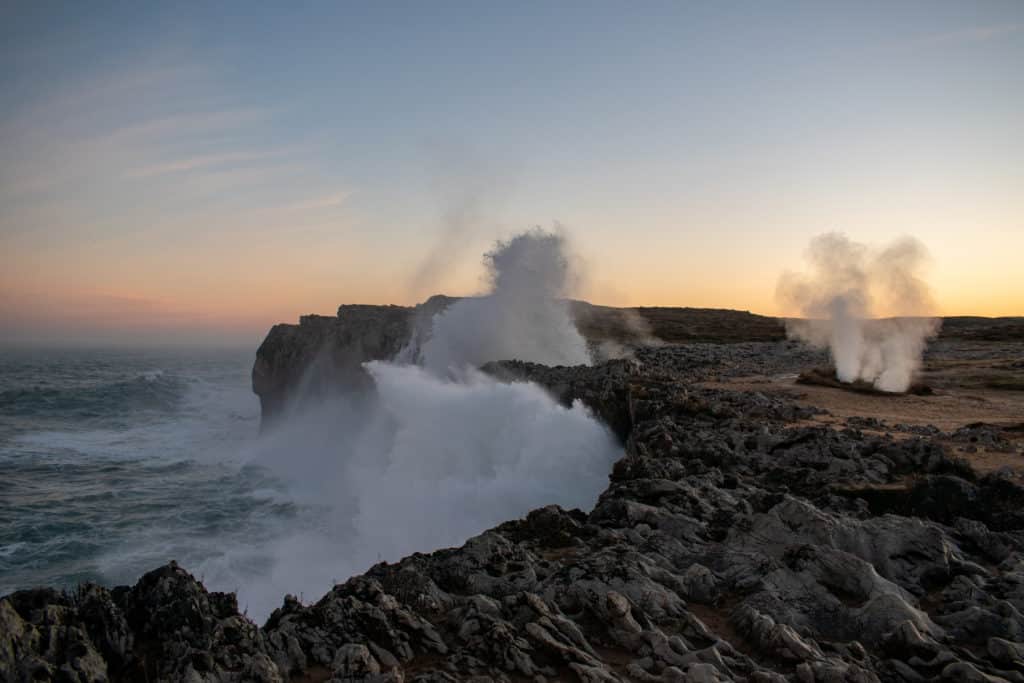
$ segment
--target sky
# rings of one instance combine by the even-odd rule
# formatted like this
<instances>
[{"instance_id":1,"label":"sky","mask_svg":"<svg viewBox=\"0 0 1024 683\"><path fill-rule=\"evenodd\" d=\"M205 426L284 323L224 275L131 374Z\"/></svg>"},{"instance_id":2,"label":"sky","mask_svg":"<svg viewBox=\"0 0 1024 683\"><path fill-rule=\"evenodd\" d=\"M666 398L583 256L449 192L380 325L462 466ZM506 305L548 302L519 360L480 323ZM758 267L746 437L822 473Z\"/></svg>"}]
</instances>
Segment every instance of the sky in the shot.
<instances>
[{"instance_id":1,"label":"sky","mask_svg":"<svg viewBox=\"0 0 1024 683\"><path fill-rule=\"evenodd\" d=\"M1020 315L1024 312L1024 10L1023 2L594 2L447 3L96 3L0 2L0 343L217 342L257 345L270 325L310 313L333 314L340 303L415 303L434 293L471 294L483 289L481 255L494 241L535 225L565 231L582 270L577 296L600 304L727 307L771 315L786 314L775 293L780 274L800 266L810 238L835 230L872 245L911 234L929 249L927 278L941 314Z\"/></svg>"}]
</instances>

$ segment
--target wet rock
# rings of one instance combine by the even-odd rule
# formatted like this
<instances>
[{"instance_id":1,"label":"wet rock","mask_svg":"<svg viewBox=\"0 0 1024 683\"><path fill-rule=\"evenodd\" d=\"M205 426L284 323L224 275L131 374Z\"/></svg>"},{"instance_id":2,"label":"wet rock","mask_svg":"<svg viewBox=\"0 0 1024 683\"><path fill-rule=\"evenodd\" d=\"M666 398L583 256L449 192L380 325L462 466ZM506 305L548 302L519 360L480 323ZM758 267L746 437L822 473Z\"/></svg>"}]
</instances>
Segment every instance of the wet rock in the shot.
<instances>
[{"instance_id":1,"label":"wet rock","mask_svg":"<svg viewBox=\"0 0 1024 683\"><path fill-rule=\"evenodd\" d=\"M490 363L486 370L503 381L537 381L565 404L579 399L615 429L625 453L609 474L609 486L589 513L548 506L470 538L461 547L410 556L339 584L311 605L289 596L261 628L239 614L234 596L210 591L173 563L146 574L133 587L22 591L0 599L0 680L221 681L667 681L1024 681L1024 492L1006 476L978 477L947 449L948 436L933 428L906 428L875 419L849 419L835 426L807 423L818 411L782 395L698 385L705 378L791 372L821 361L819 354L783 343L696 344L636 350L633 358L590 367L554 368L515 362ZM289 344L266 354L269 395L287 367ZM375 354L393 348L410 322L394 311L394 334L365 339ZM331 339L333 323L309 321ZM977 427L957 438L990 433ZM990 446L982 435L971 445Z\"/></svg>"}]
</instances>

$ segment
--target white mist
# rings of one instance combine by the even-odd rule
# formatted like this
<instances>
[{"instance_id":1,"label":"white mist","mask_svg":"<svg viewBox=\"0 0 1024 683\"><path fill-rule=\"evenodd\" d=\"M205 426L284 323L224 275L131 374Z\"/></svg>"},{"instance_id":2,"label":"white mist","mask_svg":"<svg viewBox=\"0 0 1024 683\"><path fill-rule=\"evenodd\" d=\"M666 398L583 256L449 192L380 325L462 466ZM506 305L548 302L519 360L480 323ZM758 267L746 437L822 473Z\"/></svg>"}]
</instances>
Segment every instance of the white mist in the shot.
<instances>
[{"instance_id":1,"label":"white mist","mask_svg":"<svg viewBox=\"0 0 1024 683\"><path fill-rule=\"evenodd\" d=\"M882 249L873 249L853 241L839 233L827 233L813 239L807 253L810 269L803 274L785 273L779 280L778 295L783 302L799 311L804 319L787 321L787 334L817 347L829 349L839 380L847 383L862 380L885 392L902 392L908 389L919 369L927 340L937 333L940 321L930 315L933 308L927 286L919 275L926 257L924 246L911 238L904 238ZM878 315L894 316L879 320Z\"/></svg>"},{"instance_id":2,"label":"white mist","mask_svg":"<svg viewBox=\"0 0 1024 683\"><path fill-rule=\"evenodd\" d=\"M281 540L267 547L237 550L200 568L210 585L238 591L240 602L254 618L265 619L286 593L301 594L308 600L324 594L334 582L364 571L379 560L394 561L411 553L458 545L473 535L547 504L589 509L607 485L611 466L622 454L614 435L582 405L561 406L541 387L527 383L500 383L473 368L491 360L515 358L551 363L589 363L587 349L562 299L571 277L562 237L534 230L500 244L487 256L493 290L485 297L461 300L434 318L431 335L421 347L404 350L400 357L423 363L371 362L364 365L374 384L372 392L340 389L333 396L298 404L257 443L249 461L272 469L288 486L289 495L302 509L315 511L313 523L282 531Z\"/></svg>"}]
</instances>

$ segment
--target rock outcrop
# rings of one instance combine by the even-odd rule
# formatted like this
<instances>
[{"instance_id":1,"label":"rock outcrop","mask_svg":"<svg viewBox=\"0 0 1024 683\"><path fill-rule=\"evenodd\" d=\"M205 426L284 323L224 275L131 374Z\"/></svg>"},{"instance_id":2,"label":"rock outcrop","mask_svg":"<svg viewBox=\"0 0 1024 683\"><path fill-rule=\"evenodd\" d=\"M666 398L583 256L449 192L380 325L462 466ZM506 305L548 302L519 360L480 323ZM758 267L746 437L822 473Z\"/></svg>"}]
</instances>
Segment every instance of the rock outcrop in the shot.
<instances>
[{"instance_id":1,"label":"rock outcrop","mask_svg":"<svg viewBox=\"0 0 1024 683\"><path fill-rule=\"evenodd\" d=\"M268 425L285 413L288 405L302 396L317 396L338 386L352 387L368 379L360 368L364 361L391 359L410 343L414 346L429 336L432 317L458 299L439 294L416 306L340 305L336 316L303 315L298 324L278 324L272 328L258 350L252 372L252 389L260 397L263 425ZM785 325L778 319L736 310L662 307L616 308L570 300L570 312L597 360L632 354L652 343L683 344L746 344L779 341L785 339ZM939 339L1019 339L1022 318L945 318ZM1012 384L1001 388L1020 388L1024 383L1019 373L1009 376L1003 373L995 381Z\"/></svg>"},{"instance_id":2,"label":"rock outcrop","mask_svg":"<svg viewBox=\"0 0 1024 683\"><path fill-rule=\"evenodd\" d=\"M459 299L437 294L417 306L341 305L335 317L312 315L302 316L298 325L278 324L272 328L258 350L252 372L252 385L261 402L262 423L268 425L285 413L289 404L304 397L317 397L339 386L351 388L368 379L362 371L361 364L366 361L392 359L408 346L409 360L414 358L417 346L429 337L433 316ZM783 339L783 328L777 320L744 312L714 309L675 309L659 308L623 309L592 305L581 301L570 301L570 309L579 328L600 358L602 344L610 344L618 351L631 344L642 345L657 337L666 341L725 341L730 342Z\"/></svg>"},{"instance_id":3,"label":"rock outcrop","mask_svg":"<svg viewBox=\"0 0 1024 683\"><path fill-rule=\"evenodd\" d=\"M392 358L409 338L411 326L411 310L404 306L341 306L337 318L312 315L302 317L298 325L276 324L259 347L252 372L253 391L260 397L263 424L267 425L283 413L289 400L302 393L316 394L336 386L352 386L357 383L362 363L369 360Z\"/></svg>"},{"instance_id":4,"label":"rock outcrop","mask_svg":"<svg viewBox=\"0 0 1024 683\"><path fill-rule=\"evenodd\" d=\"M380 564L334 588L312 606L288 596L261 629L239 614L233 596L208 592L181 568L171 565L145 575L133 588L23 591L0 599L0 679L92 681L462 681L817 682L1024 681L1024 489L1013 476L979 476L948 452L938 429L890 433L865 419L830 425L811 423L817 410L780 395L706 387L695 381L806 362L805 351L785 345L692 345L642 351L635 359L589 367L555 368L512 362L494 363L485 370L510 382L528 379L546 386L562 401L581 400L614 426L625 442L625 455L612 469L609 486L590 513L547 506L469 539L462 547L415 555L393 564ZM976 425L956 438L982 438Z\"/></svg>"},{"instance_id":5,"label":"rock outcrop","mask_svg":"<svg viewBox=\"0 0 1024 683\"><path fill-rule=\"evenodd\" d=\"M298 325L280 324L274 326L258 349L252 372L252 387L260 400L262 425L266 426L285 413L289 403L300 398L315 398L341 387L351 389L370 380L361 367L365 361L392 359L412 339L414 331L426 325L434 314L455 300L448 297L436 296L415 307L364 305L341 305L336 317L312 315L303 316Z\"/></svg>"}]
</instances>

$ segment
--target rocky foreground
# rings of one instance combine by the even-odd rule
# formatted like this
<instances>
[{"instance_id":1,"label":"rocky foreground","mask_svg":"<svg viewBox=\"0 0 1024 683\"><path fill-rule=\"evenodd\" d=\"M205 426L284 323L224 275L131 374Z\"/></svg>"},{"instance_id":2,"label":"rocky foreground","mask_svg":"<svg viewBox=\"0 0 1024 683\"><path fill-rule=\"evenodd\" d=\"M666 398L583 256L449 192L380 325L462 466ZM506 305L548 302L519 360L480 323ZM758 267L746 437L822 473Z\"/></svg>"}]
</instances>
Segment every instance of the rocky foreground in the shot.
<instances>
[{"instance_id":1,"label":"rocky foreground","mask_svg":"<svg viewBox=\"0 0 1024 683\"><path fill-rule=\"evenodd\" d=\"M702 381L799 370L823 359L784 342L729 345L695 344L653 349L591 368L553 368L514 362L491 363L485 370L509 382L529 379L545 385L563 401L582 399L622 437L626 454L612 469L609 486L590 513L549 506L474 537L460 548L415 555L395 564L381 564L333 589L313 606L288 597L261 628L239 613L234 595L209 592L184 569L173 564L151 571L131 587L82 586L69 594L46 589L17 592L0 600L0 679L15 681L678 681L711 682L1024 681L1024 489L1013 470L980 476L952 451L951 442L1023 458L1019 426L972 425L953 433L856 417L825 423L814 421L820 410L785 394L727 390Z\"/></svg>"}]
</instances>

